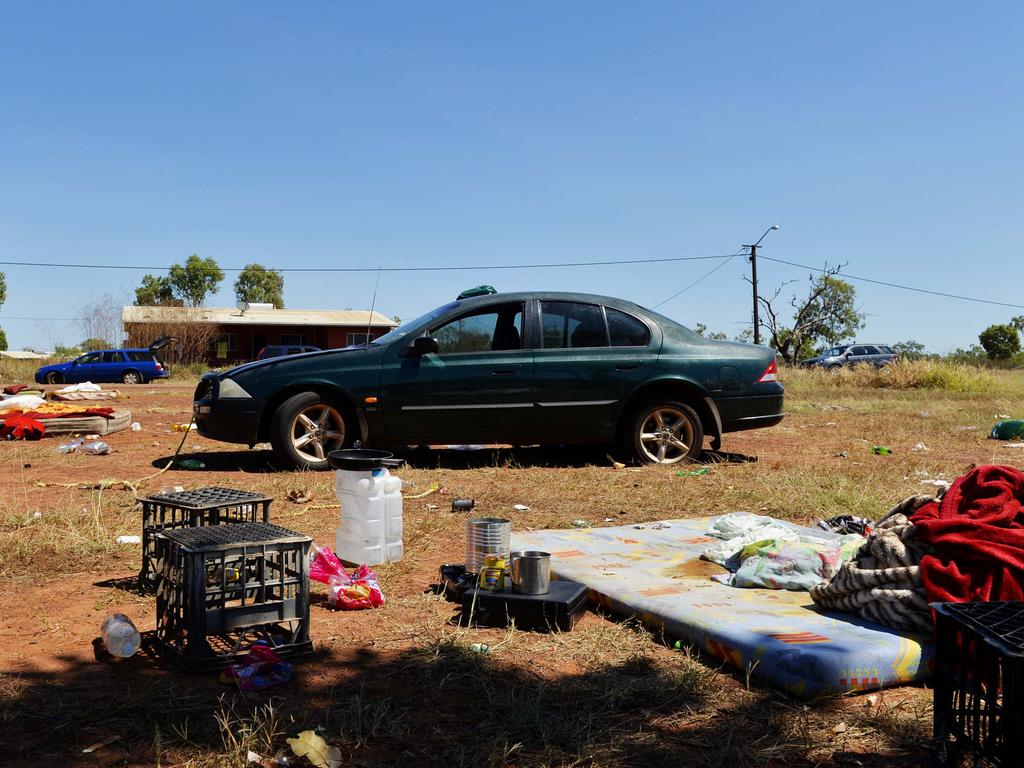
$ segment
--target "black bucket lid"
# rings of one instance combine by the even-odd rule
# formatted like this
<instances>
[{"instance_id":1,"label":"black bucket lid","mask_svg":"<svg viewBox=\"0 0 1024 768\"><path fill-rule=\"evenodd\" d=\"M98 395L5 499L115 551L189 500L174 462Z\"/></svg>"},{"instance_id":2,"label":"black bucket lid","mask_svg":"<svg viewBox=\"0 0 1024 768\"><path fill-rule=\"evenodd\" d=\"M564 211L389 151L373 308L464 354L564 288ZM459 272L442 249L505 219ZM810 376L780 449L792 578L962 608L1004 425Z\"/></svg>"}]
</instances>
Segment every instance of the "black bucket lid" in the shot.
<instances>
[{"instance_id":1,"label":"black bucket lid","mask_svg":"<svg viewBox=\"0 0 1024 768\"><path fill-rule=\"evenodd\" d=\"M365 471L381 468L396 468L405 464L404 459L395 458L391 452L381 450L365 449L344 449L329 452L327 457L329 465L336 470Z\"/></svg>"}]
</instances>

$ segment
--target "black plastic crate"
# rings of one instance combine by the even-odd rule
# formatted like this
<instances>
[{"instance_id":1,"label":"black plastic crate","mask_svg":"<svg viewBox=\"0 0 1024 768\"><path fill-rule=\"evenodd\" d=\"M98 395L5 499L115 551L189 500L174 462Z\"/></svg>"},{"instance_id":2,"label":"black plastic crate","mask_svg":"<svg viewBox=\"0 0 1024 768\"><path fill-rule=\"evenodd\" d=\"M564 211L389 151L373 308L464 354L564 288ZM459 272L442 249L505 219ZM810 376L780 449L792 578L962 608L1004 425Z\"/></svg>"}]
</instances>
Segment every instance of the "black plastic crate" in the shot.
<instances>
[{"instance_id":1,"label":"black plastic crate","mask_svg":"<svg viewBox=\"0 0 1024 768\"><path fill-rule=\"evenodd\" d=\"M269 522L271 498L254 493L218 487L210 487L153 495L139 500L142 505L142 565L139 576L139 586L144 589L155 588L155 536L162 531L177 528L189 528L246 522Z\"/></svg>"},{"instance_id":2,"label":"black plastic crate","mask_svg":"<svg viewBox=\"0 0 1024 768\"><path fill-rule=\"evenodd\" d=\"M1002 768L1021 765L1024 760L1024 602L934 603L936 615L936 650L934 694L934 728L939 764L959 767L966 756L969 765Z\"/></svg>"},{"instance_id":3,"label":"black plastic crate","mask_svg":"<svg viewBox=\"0 0 1024 768\"><path fill-rule=\"evenodd\" d=\"M510 592L494 592L475 587L465 588L462 597L462 623L468 625L504 627L514 622L517 629L532 631L570 631L586 608L588 589L584 584L570 581L551 581L548 595L529 595Z\"/></svg>"},{"instance_id":4,"label":"black plastic crate","mask_svg":"<svg viewBox=\"0 0 1024 768\"><path fill-rule=\"evenodd\" d=\"M166 530L156 536L157 612L155 643L160 652L187 667L199 670L227 664L244 655L250 644L257 639L269 639L282 655L296 655L312 650L309 635L309 553L311 538L270 523L240 523L236 524Z\"/></svg>"}]
</instances>

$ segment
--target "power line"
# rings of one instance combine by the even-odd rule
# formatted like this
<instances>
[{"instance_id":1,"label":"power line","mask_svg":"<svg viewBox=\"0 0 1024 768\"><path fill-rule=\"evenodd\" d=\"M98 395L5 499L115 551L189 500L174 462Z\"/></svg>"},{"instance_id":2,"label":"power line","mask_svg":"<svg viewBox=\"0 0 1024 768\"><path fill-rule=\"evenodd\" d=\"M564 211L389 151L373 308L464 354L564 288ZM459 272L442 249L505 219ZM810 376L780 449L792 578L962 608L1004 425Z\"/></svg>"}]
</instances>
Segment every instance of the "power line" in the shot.
<instances>
[{"instance_id":1,"label":"power line","mask_svg":"<svg viewBox=\"0 0 1024 768\"><path fill-rule=\"evenodd\" d=\"M656 309L666 303L676 298L695 286L729 263L733 259L742 252L742 249L727 258L708 272L676 293L655 305L653 308Z\"/></svg>"},{"instance_id":2,"label":"power line","mask_svg":"<svg viewBox=\"0 0 1024 768\"><path fill-rule=\"evenodd\" d=\"M29 317L7 316L0 316L0 320L36 321L74 321L80 318L51 318Z\"/></svg>"},{"instance_id":3,"label":"power line","mask_svg":"<svg viewBox=\"0 0 1024 768\"><path fill-rule=\"evenodd\" d=\"M338 267L278 268L269 270L281 273L365 273L388 272L424 272L558 268L666 263L720 259L730 259L729 255L701 256L571 262L520 264L412 267ZM151 266L104 264L86 264L14 261L0 261L0 266L17 266L78 269L100 269L142 271L169 271L169 266ZM242 272L243 268L220 268L225 272Z\"/></svg>"},{"instance_id":4,"label":"power line","mask_svg":"<svg viewBox=\"0 0 1024 768\"><path fill-rule=\"evenodd\" d=\"M1011 308L1024 309L1024 305L979 298L937 291L900 284L893 283L864 277L841 273L841 278L854 280L925 294ZM817 272L824 271L818 267L814 267L780 259L760 255L761 259Z\"/></svg>"}]
</instances>

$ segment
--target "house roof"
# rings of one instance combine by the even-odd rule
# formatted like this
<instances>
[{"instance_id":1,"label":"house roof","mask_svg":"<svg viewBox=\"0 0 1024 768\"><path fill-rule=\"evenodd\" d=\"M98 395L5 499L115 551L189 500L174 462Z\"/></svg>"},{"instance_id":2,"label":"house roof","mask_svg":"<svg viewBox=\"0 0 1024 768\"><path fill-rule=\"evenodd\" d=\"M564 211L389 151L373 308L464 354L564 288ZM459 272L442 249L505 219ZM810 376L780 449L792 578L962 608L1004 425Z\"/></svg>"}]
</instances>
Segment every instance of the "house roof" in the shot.
<instances>
[{"instance_id":1,"label":"house roof","mask_svg":"<svg viewBox=\"0 0 1024 768\"><path fill-rule=\"evenodd\" d=\"M392 328L399 324L379 312L363 310L266 309L253 307L242 313L238 308L207 307L123 306L122 321L127 324L194 322L222 325L285 325L348 326L382 328Z\"/></svg>"},{"instance_id":2,"label":"house roof","mask_svg":"<svg viewBox=\"0 0 1024 768\"><path fill-rule=\"evenodd\" d=\"M23 350L4 350L0 352L0 358L4 358L22 360L33 360L46 359L49 355Z\"/></svg>"}]
</instances>

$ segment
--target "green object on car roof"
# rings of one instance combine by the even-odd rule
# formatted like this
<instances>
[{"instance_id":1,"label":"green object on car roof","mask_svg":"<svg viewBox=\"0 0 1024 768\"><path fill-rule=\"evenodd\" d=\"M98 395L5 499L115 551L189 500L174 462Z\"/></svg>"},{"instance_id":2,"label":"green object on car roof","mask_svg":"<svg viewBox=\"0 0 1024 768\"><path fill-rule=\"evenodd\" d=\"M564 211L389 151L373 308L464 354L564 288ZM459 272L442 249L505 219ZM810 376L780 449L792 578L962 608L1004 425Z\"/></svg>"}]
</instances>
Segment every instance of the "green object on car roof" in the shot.
<instances>
[{"instance_id":1,"label":"green object on car roof","mask_svg":"<svg viewBox=\"0 0 1024 768\"><path fill-rule=\"evenodd\" d=\"M460 293L457 298L459 300L475 297L493 294L497 293L496 289L492 286L488 285L482 285L474 288L468 289Z\"/></svg>"}]
</instances>

